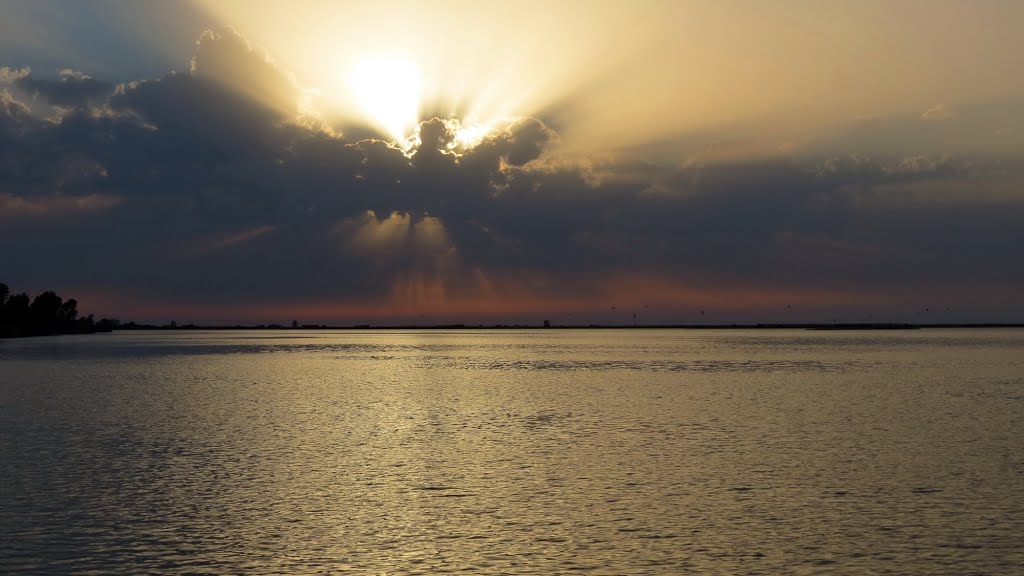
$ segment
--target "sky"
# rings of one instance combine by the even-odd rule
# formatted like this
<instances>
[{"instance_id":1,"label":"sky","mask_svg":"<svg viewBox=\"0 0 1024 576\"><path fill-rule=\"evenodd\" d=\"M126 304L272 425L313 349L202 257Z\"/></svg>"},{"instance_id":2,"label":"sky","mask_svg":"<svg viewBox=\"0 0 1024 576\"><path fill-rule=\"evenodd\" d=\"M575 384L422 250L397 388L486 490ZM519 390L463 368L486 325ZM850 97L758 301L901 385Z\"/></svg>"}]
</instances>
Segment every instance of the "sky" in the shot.
<instances>
[{"instance_id":1,"label":"sky","mask_svg":"<svg viewBox=\"0 0 1024 576\"><path fill-rule=\"evenodd\" d=\"M271 1L2 0L0 24L0 279L17 292L53 289L98 315L145 322L390 324L500 323L607 324L778 322L1024 322L1024 81L1018 62L1024 51L1024 4L1015 0L717 1L398 2Z\"/></svg>"}]
</instances>

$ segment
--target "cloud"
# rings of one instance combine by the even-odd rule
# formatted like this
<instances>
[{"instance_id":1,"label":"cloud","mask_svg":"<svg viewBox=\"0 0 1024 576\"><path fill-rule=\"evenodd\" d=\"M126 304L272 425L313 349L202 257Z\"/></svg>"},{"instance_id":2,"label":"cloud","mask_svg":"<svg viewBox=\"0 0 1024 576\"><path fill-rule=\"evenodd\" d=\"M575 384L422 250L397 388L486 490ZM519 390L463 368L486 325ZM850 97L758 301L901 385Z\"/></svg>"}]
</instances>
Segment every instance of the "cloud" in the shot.
<instances>
[{"instance_id":1,"label":"cloud","mask_svg":"<svg viewBox=\"0 0 1024 576\"><path fill-rule=\"evenodd\" d=\"M109 83L98 81L82 72L67 68L59 71L59 78L55 80L35 79L29 69L23 69L12 84L34 99L40 99L51 106L66 108L81 107L101 104L110 94L112 87Z\"/></svg>"},{"instance_id":2,"label":"cloud","mask_svg":"<svg viewBox=\"0 0 1024 576\"><path fill-rule=\"evenodd\" d=\"M921 117L922 120L931 121L941 121L948 120L954 117L954 113L942 104L936 104L922 112Z\"/></svg>"},{"instance_id":3,"label":"cloud","mask_svg":"<svg viewBox=\"0 0 1024 576\"><path fill-rule=\"evenodd\" d=\"M865 186L895 184L905 180L923 180L936 178L951 179L970 176L971 164L948 155L929 156L922 154L883 161L857 155L828 158L818 167L812 170L814 174L824 178L832 178L850 185L855 184Z\"/></svg>"},{"instance_id":4,"label":"cloud","mask_svg":"<svg viewBox=\"0 0 1024 576\"><path fill-rule=\"evenodd\" d=\"M884 168L889 175L918 177L928 176L949 178L964 174L969 170L969 165L962 162L956 161L952 156L929 157L922 154L902 159L894 166Z\"/></svg>"},{"instance_id":5,"label":"cloud","mask_svg":"<svg viewBox=\"0 0 1024 576\"><path fill-rule=\"evenodd\" d=\"M27 67L19 68L15 68L4 66L0 68L0 84L11 84L31 75L31 68Z\"/></svg>"},{"instance_id":6,"label":"cloud","mask_svg":"<svg viewBox=\"0 0 1024 576\"><path fill-rule=\"evenodd\" d=\"M603 302L613 297L658 301L663 309L681 309L716 292L743 294L752 307L791 294L896 294L988 286L1023 287L1024 271L1003 265L1024 244L1021 199L1001 192L1020 180L1013 165L987 170L986 161L908 151L899 155L845 154L667 163L609 158L582 160L561 155L558 134L540 118L511 119L468 144L456 118L430 118L421 123L408 147L376 139L350 139L303 122L296 108L282 105L298 93L289 76L234 31L203 34L189 71L108 87L52 121L40 120L10 92L0 92L0 255L7 273L26 277L21 285L55 277L38 263L61 260L64 281L110 291L123 286L154 301L221 303L225 306L272 306L283 301L357 303L408 310L441 306L478 312L512 302L542 310L569 302ZM91 78L69 70L58 82L77 87ZM920 190L965 190L937 200ZM30 73L7 71L11 83L33 78ZM48 98L74 99L48 84Z\"/></svg>"},{"instance_id":7,"label":"cloud","mask_svg":"<svg viewBox=\"0 0 1024 576\"><path fill-rule=\"evenodd\" d=\"M949 105L935 106L924 112L880 115L867 120L855 120L816 135L800 152L833 155L857 154L864 156L892 158L919 155L936 156L947 155L959 157L1021 157L1024 153L1024 144L1018 139L1000 137L998 130L1024 125L1024 97L1014 96L957 104L955 108Z\"/></svg>"},{"instance_id":8,"label":"cloud","mask_svg":"<svg viewBox=\"0 0 1024 576\"><path fill-rule=\"evenodd\" d=\"M226 248L245 243L270 233L277 229L275 226L268 225L260 226L238 233L229 235L215 239L204 246L207 249L214 250Z\"/></svg>"},{"instance_id":9,"label":"cloud","mask_svg":"<svg viewBox=\"0 0 1024 576\"><path fill-rule=\"evenodd\" d=\"M120 203L121 198L99 194L93 194L73 196L58 196L46 198L27 198L11 194L0 194L0 221L15 218L57 216L65 216L69 214L80 215L113 207Z\"/></svg>"},{"instance_id":10,"label":"cloud","mask_svg":"<svg viewBox=\"0 0 1024 576\"><path fill-rule=\"evenodd\" d=\"M190 65L190 77L210 81L240 92L245 95L264 104L280 108L286 111L295 112L299 103L301 94L292 77L277 67L265 50L253 46L233 28L227 27L217 30L208 30L201 35Z\"/></svg>"},{"instance_id":11,"label":"cloud","mask_svg":"<svg viewBox=\"0 0 1024 576\"><path fill-rule=\"evenodd\" d=\"M12 133L15 129L31 122L31 110L23 103L15 99L11 93L6 91L0 91L0 124L0 128L4 128Z\"/></svg>"}]
</instances>

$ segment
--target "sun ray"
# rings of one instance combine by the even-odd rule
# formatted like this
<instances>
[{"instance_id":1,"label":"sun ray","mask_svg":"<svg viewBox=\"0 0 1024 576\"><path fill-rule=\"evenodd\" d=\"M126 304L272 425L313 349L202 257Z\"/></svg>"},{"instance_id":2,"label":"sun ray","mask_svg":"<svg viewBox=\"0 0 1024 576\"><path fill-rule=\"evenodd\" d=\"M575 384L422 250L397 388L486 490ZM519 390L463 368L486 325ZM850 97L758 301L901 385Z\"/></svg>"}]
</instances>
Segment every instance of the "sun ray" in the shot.
<instances>
[{"instance_id":1,"label":"sun ray","mask_svg":"<svg viewBox=\"0 0 1024 576\"><path fill-rule=\"evenodd\" d=\"M368 120L398 142L402 142L415 127L419 119L423 83L421 70L414 61L405 57L390 55L375 55L365 57L356 62L348 77L348 88L351 96Z\"/></svg>"}]
</instances>

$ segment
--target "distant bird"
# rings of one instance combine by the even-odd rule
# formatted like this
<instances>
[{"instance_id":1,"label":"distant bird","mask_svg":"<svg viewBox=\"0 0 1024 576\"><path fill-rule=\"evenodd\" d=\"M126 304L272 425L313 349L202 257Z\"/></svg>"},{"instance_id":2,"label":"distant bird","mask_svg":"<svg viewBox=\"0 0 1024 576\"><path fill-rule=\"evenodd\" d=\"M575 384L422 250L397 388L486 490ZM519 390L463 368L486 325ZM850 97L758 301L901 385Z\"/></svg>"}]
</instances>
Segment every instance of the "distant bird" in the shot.
<instances>
[{"instance_id":1,"label":"distant bird","mask_svg":"<svg viewBox=\"0 0 1024 576\"><path fill-rule=\"evenodd\" d=\"M611 310L615 310L616 308L617 307L613 306L612 305Z\"/></svg>"}]
</instances>

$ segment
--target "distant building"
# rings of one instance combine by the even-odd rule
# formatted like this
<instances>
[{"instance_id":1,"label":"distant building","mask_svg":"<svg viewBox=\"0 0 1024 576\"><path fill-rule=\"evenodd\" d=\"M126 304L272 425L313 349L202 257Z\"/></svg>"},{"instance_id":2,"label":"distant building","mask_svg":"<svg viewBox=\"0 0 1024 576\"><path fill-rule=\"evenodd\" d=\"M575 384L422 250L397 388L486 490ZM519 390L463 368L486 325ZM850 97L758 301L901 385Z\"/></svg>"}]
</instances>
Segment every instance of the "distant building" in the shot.
<instances>
[{"instance_id":1,"label":"distant building","mask_svg":"<svg viewBox=\"0 0 1024 576\"><path fill-rule=\"evenodd\" d=\"M550 328L550 320L544 320L543 323L544 328Z\"/></svg>"},{"instance_id":2,"label":"distant building","mask_svg":"<svg viewBox=\"0 0 1024 576\"><path fill-rule=\"evenodd\" d=\"M298 328L298 324L297 320L293 320L291 326L293 328Z\"/></svg>"}]
</instances>

